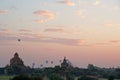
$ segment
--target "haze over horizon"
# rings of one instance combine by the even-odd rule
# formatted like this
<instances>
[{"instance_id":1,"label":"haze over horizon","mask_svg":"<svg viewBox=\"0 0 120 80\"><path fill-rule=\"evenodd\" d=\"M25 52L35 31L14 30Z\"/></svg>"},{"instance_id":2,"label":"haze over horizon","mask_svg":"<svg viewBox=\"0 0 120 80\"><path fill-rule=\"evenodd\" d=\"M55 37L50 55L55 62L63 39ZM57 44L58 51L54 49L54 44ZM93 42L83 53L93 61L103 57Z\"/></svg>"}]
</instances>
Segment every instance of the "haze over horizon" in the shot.
<instances>
[{"instance_id":1,"label":"haze over horizon","mask_svg":"<svg viewBox=\"0 0 120 80\"><path fill-rule=\"evenodd\" d=\"M100 67L116 67L120 66L119 60L120 61L119 55L120 57L120 1L118 0L0 0L0 67L4 67L5 65L9 64L9 60L13 57L14 53L17 52L23 60L25 64L30 66L35 62L35 66L38 67L43 63L46 67L45 60L52 61L55 63L52 65L59 64L59 60L62 60L65 56L72 62L74 66L83 67L87 67L88 64L93 64ZM19 38L22 41L18 41ZM52 66L51 65L50 62L48 65Z\"/></svg>"}]
</instances>

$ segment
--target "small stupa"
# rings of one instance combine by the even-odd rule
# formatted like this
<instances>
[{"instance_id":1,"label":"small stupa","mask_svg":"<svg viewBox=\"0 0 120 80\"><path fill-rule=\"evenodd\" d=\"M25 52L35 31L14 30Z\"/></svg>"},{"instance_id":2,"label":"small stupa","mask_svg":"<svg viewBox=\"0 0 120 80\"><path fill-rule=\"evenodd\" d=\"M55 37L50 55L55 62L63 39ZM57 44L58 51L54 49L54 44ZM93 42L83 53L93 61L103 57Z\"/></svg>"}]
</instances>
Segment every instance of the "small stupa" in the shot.
<instances>
[{"instance_id":1,"label":"small stupa","mask_svg":"<svg viewBox=\"0 0 120 80\"><path fill-rule=\"evenodd\" d=\"M73 67L71 62L67 59L66 58L65 56L62 63L61 62L61 67L72 68Z\"/></svg>"}]
</instances>

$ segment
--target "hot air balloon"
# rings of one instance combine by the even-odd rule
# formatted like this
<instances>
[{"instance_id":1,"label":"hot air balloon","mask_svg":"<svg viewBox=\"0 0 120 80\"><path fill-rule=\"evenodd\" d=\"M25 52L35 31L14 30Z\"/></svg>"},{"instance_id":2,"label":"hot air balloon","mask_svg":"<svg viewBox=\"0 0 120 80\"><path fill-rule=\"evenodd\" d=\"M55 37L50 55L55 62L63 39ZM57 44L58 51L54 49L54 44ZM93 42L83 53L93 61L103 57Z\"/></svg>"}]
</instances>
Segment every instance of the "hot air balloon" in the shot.
<instances>
[{"instance_id":1,"label":"hot air balloon","mask_svg":"<svg viewBox=\"0 0 120 80\"><path fill-rule=\"evenodd\" d=\"M20 40L22 39L18 39L18 42L22 41Z\"/></svg>"}]
</instances>

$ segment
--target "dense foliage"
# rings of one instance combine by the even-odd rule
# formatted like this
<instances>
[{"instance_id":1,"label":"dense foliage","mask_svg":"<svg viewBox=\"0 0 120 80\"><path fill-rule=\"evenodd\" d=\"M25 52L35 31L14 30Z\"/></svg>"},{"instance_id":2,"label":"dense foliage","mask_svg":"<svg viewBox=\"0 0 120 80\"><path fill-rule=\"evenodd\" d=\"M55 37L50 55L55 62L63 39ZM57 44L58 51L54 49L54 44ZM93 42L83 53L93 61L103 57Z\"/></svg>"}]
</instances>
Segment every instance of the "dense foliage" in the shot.
<instances>
[{"instance_id":1,"label":"dense foliage","mask_svg":"<svg viewBox=\"0 0 120 80\"><path fill-rule=\"evenodd\" d=\"M79 80L98 80L98 78L90 76L83 76L79 78L77 79Z\"/></svg>"},{"instance_id":2,"label":"dense foliage","mask_svg":"<svg viewBox=\"0 0 120 80\"><path fill-rule=\"evenodd\" d=\"M44 80L42 78L38 76L36 77L33 76L31 77L27 75L17 75L19 76L15 76L12 80Z\"/></svg>"},{"instance_id":3,"label":"dense foliage","mask_svg":"<svg viewBox=\"0 0 120 80\"><path fill-rule=\"evenodd\" d=\"M88 68L80 68L76 67L71 69L68 69L64 67L56 66L53 68L47 67L49 68L35 68L31 70L30 71L28 74L33 76L42 76L42 77L46 76L51 80L57 80L55 79L60 80L62 80L64 76L65 78L66 76L66 80L74 80L75 77L86 76L91 76L101 78L107 78L109 80L120 79L120 69L118 68L100 68L90 64L89 66L88 64ZM80 79L85 78L87 79L88 77L86 78L87 77L83 77L79 79L82 80ZM27 78L25 77L23 76L23 78ZM35 78L37 79L39 77Z\"/></svg>"}]
</instances>

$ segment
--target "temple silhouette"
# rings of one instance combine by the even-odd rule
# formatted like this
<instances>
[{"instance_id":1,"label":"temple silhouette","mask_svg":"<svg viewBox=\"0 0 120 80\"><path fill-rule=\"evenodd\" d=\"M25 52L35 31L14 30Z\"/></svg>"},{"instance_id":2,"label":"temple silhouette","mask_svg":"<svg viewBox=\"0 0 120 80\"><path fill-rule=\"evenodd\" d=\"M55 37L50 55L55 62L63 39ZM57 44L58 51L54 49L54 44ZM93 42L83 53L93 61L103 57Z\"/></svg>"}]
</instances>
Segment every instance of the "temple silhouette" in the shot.
<instances>
[{"instance_id":1,"label":"temple silhouette","mask_svg":"<svg viewBox=\"0 0 120 80\"><path fill-rule=\"evenodd\" d=\"M15 56L11 59L10 60L10 66L18 66L25 67L24 63L21 58L20 58L18 53L17 52L13 55Z\"/></svg>"},{"instance_id":2,"label":"temple silhouette","mask_svg":"<svg viewBox=\"0 0 120 80\"><path fill-rule=\"evenodd\" d=\"M67 59L66 58L65 56L62 63L61 62L61 67L69 68L73 68L73 66L71 62Z\"/></svg>"},{"instance_id":3,"label":"temple silhouette","mask_svg":"<svg viewBox=\"0 0 120 80\"><path fill-rule=\"evenodd\" d=\"M29 67L25 66L23 60L20 58L18 53L16 52L14 55L14 57L10 59L10 65L7 65L5 68L5 73L8 74L16 74L27 73L29 69Z\"/></svg>"},{"instance_id":4,"label":"temple silhouette","mask_svg":"<svg viewBox=\"0 0 120 80\"><path fill-rule=\"evenodd\" d=\"M5 70L5 74L17 74L28 73L32 73L36 70L35 69L34 67L31 68L25 65L23 60L20 58L18 53L16 52L12 58L10 60L10 64L6 66L4 72ZM57 66L61 66L59 67L64 70L61 72L64 74L67 72L72 70L73 68L72 64L71 63L68 59L67 60L65 56L63 60L62 60L60 65ZM46 68L46 69L51 67L44 67L42 68ZM54 68L53 67L53 69L54 69Z\"/></svg>"}]
</instances>

